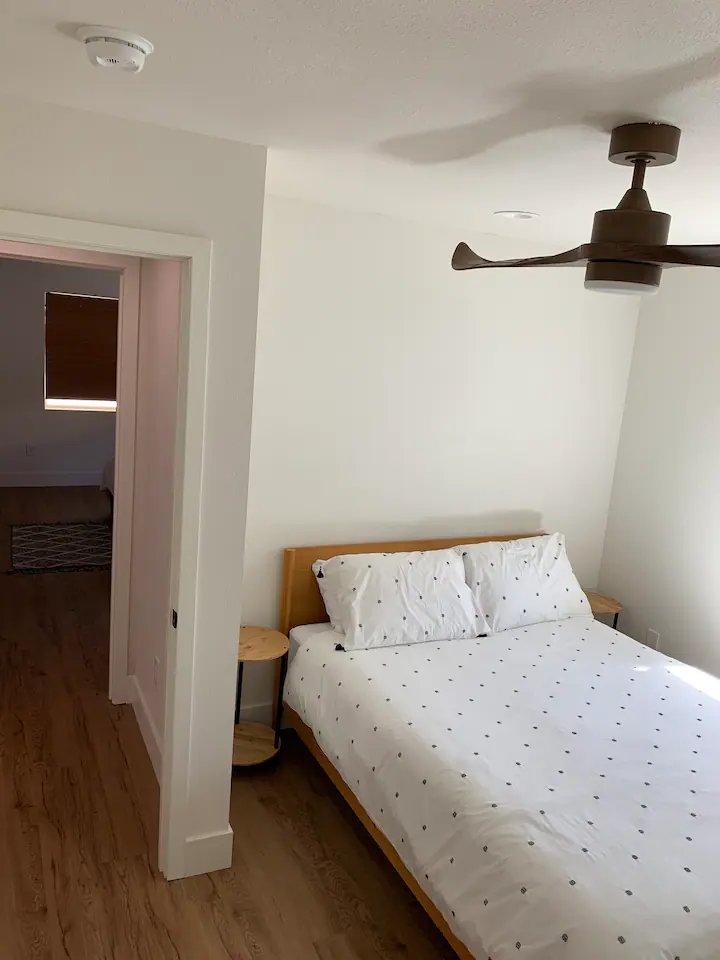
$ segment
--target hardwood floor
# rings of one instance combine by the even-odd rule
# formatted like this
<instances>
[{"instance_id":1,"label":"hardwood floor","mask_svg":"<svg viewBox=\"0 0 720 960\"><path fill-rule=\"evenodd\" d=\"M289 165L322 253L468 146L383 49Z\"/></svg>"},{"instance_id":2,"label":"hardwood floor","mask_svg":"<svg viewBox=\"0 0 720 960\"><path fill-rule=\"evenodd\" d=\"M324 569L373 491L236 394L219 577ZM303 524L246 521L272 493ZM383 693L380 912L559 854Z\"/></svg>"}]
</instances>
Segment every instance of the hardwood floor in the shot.
<instances>
[{"instance_id":1,"label":"hardwood floor","mask_svg":"<svg viewBox=\"0 0 720 960\"><path fill-rule=\"evenodd\" d=\"M235 833L234 863L230 870L168 884L156 869L159 790L130 706L112 706L107 699L109 573L89 573L0 576L0 957L4 960L301 960L450 960L454 955L297 738L287 733L279 757L269 765L237 774L233 783L231 820ZM0 490L0 528L14 522L97 518L87 513L95 491L28 493Z\"/></svg>"},{"instance_id":2,"label":"hardwood floor","mask_svg":"<svg viewBox=\"0 0 720 960\"><path fill-rule=\"evenodd\" d=\"M219 875L219 882L233 884L242 880L259 923L256 934L264 949L256 955L301 960L354 960L455 958L452 951L295 734L286 731L279 756L268 765L239 773L234 780L230 818L236 835L233 870Z\"/></svg>"}]
</instances>

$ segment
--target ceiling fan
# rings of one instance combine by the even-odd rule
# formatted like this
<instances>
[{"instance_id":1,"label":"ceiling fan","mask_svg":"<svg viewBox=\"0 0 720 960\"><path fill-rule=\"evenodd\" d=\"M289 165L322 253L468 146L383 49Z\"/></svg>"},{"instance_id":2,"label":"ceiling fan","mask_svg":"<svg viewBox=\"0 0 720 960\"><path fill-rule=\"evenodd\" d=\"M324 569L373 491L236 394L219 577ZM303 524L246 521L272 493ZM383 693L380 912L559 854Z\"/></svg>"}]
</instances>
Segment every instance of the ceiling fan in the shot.
<instances>
[{"instance_id":1,"label":"ceiling fan","mask_svg":"<svg viewBox=\"0 0 720 960\"><path fill-rule=\"evenodd\" d=\"M681 131L677 127L658 123L633 123L616 127L612 132L609 151L609 161L634 167L632 183L615 209L601 210L595 213L590 242L556 255L495 261L482 258L463 242L458 245L452 257L452 268L458 270L498 267L536 267L586 264L585 287L595 291L631 294L657 293L663 267L681 265L720 267L720 245L667 245L671 217L665 213L653 211L643 184L647 167L670 164L676 160Z\"/></svg>"}]
</instances>

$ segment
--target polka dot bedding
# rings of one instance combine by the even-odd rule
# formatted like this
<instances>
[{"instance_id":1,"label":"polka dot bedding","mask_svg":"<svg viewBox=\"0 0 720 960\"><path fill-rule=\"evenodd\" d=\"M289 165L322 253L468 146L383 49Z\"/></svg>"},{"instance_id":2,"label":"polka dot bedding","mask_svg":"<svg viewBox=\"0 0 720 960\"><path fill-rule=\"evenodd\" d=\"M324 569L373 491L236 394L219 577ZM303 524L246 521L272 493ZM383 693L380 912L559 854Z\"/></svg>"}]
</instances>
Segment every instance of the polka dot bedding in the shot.
<instances>
[{"instance_id":1,"label":"polka dot bedding","mask_svg":"<svg viewBox=\"0 0 720 960\"><path fill-rule=\"evenodd\" d=\"M548 960L709 960L720 957L720 695L710 677L641 645L598 622L583 617L532 625L487 637L347 652L335 649L339 638L323 624L299 649L289 671L285 700L313 730L316 740L458 936L477 958Z\"/></svg>"}]
</instances>

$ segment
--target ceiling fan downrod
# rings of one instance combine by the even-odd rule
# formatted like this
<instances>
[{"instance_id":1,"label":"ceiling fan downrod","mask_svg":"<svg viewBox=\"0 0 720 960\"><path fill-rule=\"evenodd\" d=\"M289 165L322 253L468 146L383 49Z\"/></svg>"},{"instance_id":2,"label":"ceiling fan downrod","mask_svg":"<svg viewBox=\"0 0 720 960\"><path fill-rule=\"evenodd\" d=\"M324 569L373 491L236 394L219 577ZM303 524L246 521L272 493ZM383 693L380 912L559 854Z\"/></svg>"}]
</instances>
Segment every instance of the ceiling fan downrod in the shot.
<instances>
[{"instance_id":1,"label":"ceiling fan downrod","mask_svg":"<svg viewBox=\"0 0 720 960\"><path fill-rule=\"evenodd\" d=\"M633 160L633 176L631 185L631 189L643 189L646 169L649 164L649 158L645 156L639 156Z\"/></svg>"}]
</instances>

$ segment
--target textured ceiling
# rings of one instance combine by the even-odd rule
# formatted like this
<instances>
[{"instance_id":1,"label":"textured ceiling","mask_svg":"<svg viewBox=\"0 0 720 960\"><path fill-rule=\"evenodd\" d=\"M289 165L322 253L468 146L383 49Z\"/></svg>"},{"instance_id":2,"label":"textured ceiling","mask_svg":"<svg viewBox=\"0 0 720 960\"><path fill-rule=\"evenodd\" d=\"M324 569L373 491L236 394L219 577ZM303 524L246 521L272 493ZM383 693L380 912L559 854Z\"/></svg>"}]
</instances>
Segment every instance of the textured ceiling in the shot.
<instances>
[{"instance_id":1,"label":"textured ceiling","mask_svg":"<svg viewBox=\"0 0 720 960\"><path fill-rule=\"evenodd\" d=\"M202 0L5 0L0 11L0 89L4 95L47 101L272 146L268 181L272 191L380 212L395 213L560 242L586 240L595 208L615 205L626 185L628 171L606 163L607 133L615 122L643 118L671 121L684 128L679 163L649 174L649 192L655 206L673 214L673 240L720 240L720 4L713 0L493 0ZM142 75L131 77L92 69L73 33L80 23L110 23L147 35L157 46ZM494 208L535 209L543 219L520 226L491 218Z\"/></svg>"}]
</instances>

